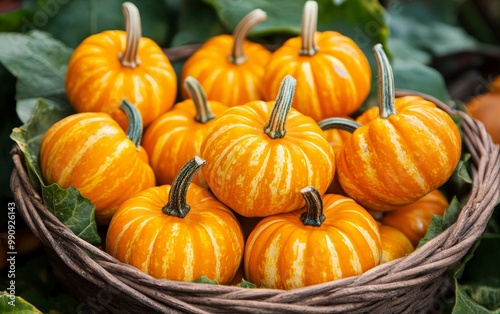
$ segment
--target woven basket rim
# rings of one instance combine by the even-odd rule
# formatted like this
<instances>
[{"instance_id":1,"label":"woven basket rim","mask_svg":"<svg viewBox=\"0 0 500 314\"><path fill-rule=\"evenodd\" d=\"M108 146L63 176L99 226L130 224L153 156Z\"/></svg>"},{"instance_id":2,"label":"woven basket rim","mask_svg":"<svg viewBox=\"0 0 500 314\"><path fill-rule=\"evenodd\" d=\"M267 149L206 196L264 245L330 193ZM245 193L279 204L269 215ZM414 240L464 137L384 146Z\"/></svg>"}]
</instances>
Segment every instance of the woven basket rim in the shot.
<instances>
[{"instance_id":1,"label":"woven basket rim","mask_svg":"<svg viewBox=\"0 0 500 314\"><path fill-rule=\"evenodd\" d=\"M79 278L103 291L112 290L114 296L120 295L130 299L142 308L160 312L188 312L193 313L216 312L253 312L257 309L262 312L315 313L342 313L346 312L359 313L386 311L389 305L391 312L426 311L436 299L443 287L439 285L439 280L445 277L448 270L461 260L483 233L496 203L500 196L500 146L493 143L483 124L463 112L454 110L433 97L416 92L399 90L396 95L418 95L433 101L449 114L460 115L463 119L461 128L464 147L471 155L471 177L473 182L469 197L456 222L437 236L407 256L375 267L358 276L292 290L269 289L265 288L252 289L229 286L179 282L154 278L129 265L120 262L105 252L76 236L53 215L42 202L42 198L30 181L20 148L15 144L11 152L15 167L11 177L11 187L19 211L31 230L42 242L46 250L57 256L57 262L61 263Z\"/></svg>"}]
</instances>

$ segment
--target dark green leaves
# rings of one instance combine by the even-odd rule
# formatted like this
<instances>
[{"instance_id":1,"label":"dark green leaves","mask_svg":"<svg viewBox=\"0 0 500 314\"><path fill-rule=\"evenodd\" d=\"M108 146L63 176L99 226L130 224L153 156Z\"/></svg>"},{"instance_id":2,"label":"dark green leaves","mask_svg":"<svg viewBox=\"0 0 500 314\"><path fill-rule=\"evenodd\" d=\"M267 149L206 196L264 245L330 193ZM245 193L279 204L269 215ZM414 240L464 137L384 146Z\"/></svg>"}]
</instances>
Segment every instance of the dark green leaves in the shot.
<instances>
[{"instance_id":1,"label":"dark green leaves","mask_svg":"<svg viewBox=\"0 0 500 314\"><path fill-rule=\"evenodd\" d=\"M26 124L19 128L15 128L10 136L19 146L24 153L28 171L35 186L41 187L44 203L55 216L72 231L83 239L91 243L96 244L100 243L100 238L97 232L94 215L95 207L89 200L85 198L75 188L61 189L58 185L54 184L48 186L44 184L40 169L38 163L38 153L41 140L43 136L50 126L67 115L66 109L56 106L51 106L42 99L39 99L32 116Z\"/></svg>"},{"instance_id":2,"label":"dark green leaves","mask_svg":"<svg viewBox=\"0 0 500 314\"><path fill-rule=\"evenodd\" d=\"M0 313L8 314L9 313L20 313L29 314L42 313L36 308L34 306L27 302L22 298L14 295L10 295L4 291L0 296Z\"/></svg>"}]
</instances>

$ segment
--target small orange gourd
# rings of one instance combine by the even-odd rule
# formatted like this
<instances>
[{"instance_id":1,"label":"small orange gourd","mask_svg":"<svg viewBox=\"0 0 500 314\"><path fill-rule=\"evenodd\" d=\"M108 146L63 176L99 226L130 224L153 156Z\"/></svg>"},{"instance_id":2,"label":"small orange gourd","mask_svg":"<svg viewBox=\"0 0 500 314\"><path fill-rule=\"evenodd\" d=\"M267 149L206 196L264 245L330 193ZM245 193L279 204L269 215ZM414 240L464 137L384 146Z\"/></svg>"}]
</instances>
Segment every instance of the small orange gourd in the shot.
<instances>
[{"instance_id":1,"label":"small orange gourd","mask_svg":"<svg viewBox=\"0 0 500 314\"><path fill-rule=\"evenodd\" d=\"M381 45L379 44L374 47L379 73L379 117L363 125L346 120L346 128L350 124L352 134L343 146L336 158L339 183L344 191L368 210L381 211L389 211L414 202L446 182L452 174L460 159L461 153L461 137L458 127L447 113L429 101L422 105L422 100L413 96L402 101L407 103L404 109L396 111L394 105L394 83L390 65ZM323 129L329 120L320 121ZM331 118L330 121L343 120L339 118Z\"/></svg>"},{"instance_id":2,"label":"small orange gourd","mask_svg":"<svg viewBox=\"0 0 500 314\"><path fill-rule=\"evenodd\" d=\"M381 259L380 263L382 264L396 259L402 257L406 256L414 251L414 247L408 238L400 230L395 228L391 226L385 225L379 223L379 229L381 242L382 252Z\"/></svg>"},{"instance_id":3,"label":"small orange gourd","mask_svg":"<svg viewBox=\"0 0 500 314\"><path fill-rule=\"evenodd\" d=\"M500 144L500 121L498 117L500 116L500 76L494 79L489 88L489 92L474 97L467 102L466 107L468 114L472 117L480 121L484 124L486 131L491 135L493 143Z\"/></svg>"},{"instance_id":4,"label":"small orange gourd","mask_svg":"<svg viewBox=\"0 0 500 314\"><path fill-rule=\"evenodd\" d=\"M287 40L282 46L272 53L264 78L265 100L271 100L276 94L280 85L280 78L287 74L297 79L297 90L293 102L293 107L316 121L331 117L346 116L358 110L369 93L371 82L371 70L367 59L363 52L353 40L335 31L317 32L317 2L309 0L305 3L303 13L301 35Z\"/></svg>"},{"instance_id":5,"label":"small orange gourd","mask_svg":"<svg viewBox=\"0 0 500 314\"><path fill-rule=\"evenodd\" d=\"M263 99L263 87L262 79L271 53L262 45L245 39L251 28L261 21L265 20L267 16L265 12L259 9L255 9L246 15L237 26L232 36L224 34L213 37L203 44L184 64L181 73L181 79L191 76L198 80L206 92L208 99L221 102L229 106L241 105L250 101ZM187 93L183 91L184 98L188 97Z\"/></svg>"},{"instance_id":6,"label":"small orange gourd","mask_svg":"<svg viewBox=\"0 0 500 314\"><path fill-rule=\"evenodd\" d=\"M44 180L48 184L57 183L61 188L75 187L96 206L95 215L97 223L101 225L107 225L120 204L136 192L155 185L155 179L153 171L149 165L147 153L140 145L142 133L142 126L140 114L134 106L124 100L121 107L129 118L129 125L127 134L107 113L78 113L67 117L52 125L43 136L40 146L40 166Z\"/></svg>"},{"instance_id":7,"label":"small orange gourd","mask_svg":"<svg viewBox=\"0 0 500 314\"><path fill-rule=\"evenodd\" d=\"M302 114L291 107L295 84L294 78L286 75L275 102L253 101L243 105L229 108L215 120L207 132L201 147L201 157L207 160L207 166L201 170L210 188L217 198L242 216L251 217L261 217L297 209L304 205L304 200L300 193L303 186L314 185L321 193L325 192L332 179L335 168L334 153L322 131L314 120Z\"/></svg>"},{"instance_id":8,"label":"small orange gourd","mask_svg":"<svg viewBox=\"0 0 500 314\"><path fill-rule=\"evenodd\" d=\"M207 130L217 116L224 112L228 107L217 101L210 101L208 100L202 87L194 77L187 77L184 81L184 86L191 98L176 104L173 109L163 114L152 122L145 131L143 138L142 144L150 158L150 163L156 175L157 180L157 184L171 184L173 180L183 165L187 163L193 156L200 155L200 148ZM194 178L192 182L204 187L208 187L200 170Z\"/></svg>"},{"instance_id":9,"label":"small orange gourd","mask_svg":"<svg viewBox=\"0 0 500 314\"><path fill-rule=\"evenodd\" d=\"M194 156L180 171L173 184L154 187L142 191L124 202L120 207L110 223L106 241L106 248L108 253L122 262L127 263L156 278L165 278L170 280L191 282L203 276L222 284L229 284L235 275L241 263L244 246L241 228L230 209L213 197L209 191L191 182L192 177L206 161Z\"/></svg>"},{"instance_id":10,"label":"small orange gourd","mask_svg":"<svg viewBox=\"0 0 500 314\"><path fill-rule=\"evenodd\" d=\"M449 207L449 203L445 196L438 190L434 190L415 202L399 208L393 211L385 212L381 221L385 225L390 226L399 230L409 239L414 247L418 245L420 240L425 236L429 225L434 215L442 216L447 208Z\"/></svg>"},{"instance_id":11,"label":"small orange gourd","mask_svg":"<svg viewBox=\"0 0 500 314\"><path fill-rule=\"evenodd\" d=\"M77 112L105 112L111 114L124 129L126 125L126 118L119 109L120 101L124 98L135 104L142 116L143 126L147 126L153 119L170 109L174 103L177 91L177 79L173 67L161 48L152 40L141 36L141 25L139 12L136 6L129 2L124 2L123 7L127 31L111 30L92 35L80 43L73 53L69 61L65 82L65 87L67 98Z\"/></svg>"},{"instance_id":12,"label":"small orange gourd","mask_svg":"<svg viewBox=\"0 0 500 314\"><path fill-rule=\"evenodd\" d=\"M245 246L244 264L246 279L260 287L283 289L292 289L322 283L360 274L380 264L381 248L379 229L376 222L368 212L351 199L340 195L328 194L321 196L317 190L310 186L300 190L307 203L306 207L292 212L280 214L264 218L255 228L250 235Z\"/></svg>"}]
</instances>

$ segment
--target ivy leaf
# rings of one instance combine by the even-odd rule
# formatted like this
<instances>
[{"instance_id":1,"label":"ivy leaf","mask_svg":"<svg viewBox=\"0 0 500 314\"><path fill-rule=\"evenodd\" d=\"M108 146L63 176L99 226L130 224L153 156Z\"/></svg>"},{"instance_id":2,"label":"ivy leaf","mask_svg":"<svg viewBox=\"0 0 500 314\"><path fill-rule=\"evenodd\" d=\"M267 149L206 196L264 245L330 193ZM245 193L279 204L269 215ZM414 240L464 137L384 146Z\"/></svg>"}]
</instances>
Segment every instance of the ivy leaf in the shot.
<instances>
[{"instance_id":1,"label":"ivy leaf","mask_svg":"<svg viewBox=\"0 0 500 314\"><path fill-rule=\"evenodd\" d=\"M17 113L22 122L25 123L33 113L33 109L39 98L42 97L61 107L70 107L65 95L64 86L64 82L67 66L72 50L43 32L37 31L32 31L27 34L13 33L0 33L0 61L17 79L16 89Z\"/></svg>"},{"instance_id":2,"label":"ivy leaf","mask_svg":"<svg viewBox=\"0 0 500 314\"><path fill-rule=\"evenodd\" d=\"M19 296L11 295L4 290L0 296L0 313L6 313L4 314L13 313L23 313L28 314L43 313Z\"/></svg>"},{"instance_id":3,"label":"ivy leaf","mask_svg":"<svg viewBox=\"0 0 500 314\"><path fill-rule=\"evenodd\" d=\"M241 279L241 283L237 284L238 287L247 288L257 288L257 285L248 281L243 278Z\"/></svg>"},{"instance_id":4,"label":"ivy leaf","mask_svg":"<svg viewBox=\"0 0 500 314\"><path fill-rule=\"evenodd\" d=\"M219 283L215 280L213 280L204 275L193 281L195 283L212 284L218 285Z\"/></svg>"},{"instance_id":5,"label":"ivy leaf","mask_svg":"<svg viewBox=\"0 0 500 314\"><path fill-rule=\"evenodd\" d=\"M463 206L461 205L455 196L451 201L449 207L445 211L443 216L434 215L428 228L425 236L419 241L418 247L423 245L435 237L446 229L454 223L457 219Z\"/></svg>"},{"instance_id":6,"label":"ivy leaf","mask_svg":"<svg viewBox=\"0 0 500 314\"><path fill-rule=\"evenodd\" d=\"M33 115L26 124L13 130L11 134L11 139L17 143L24 154L31 180L35 186L41 188L44 202L50 211L65 225L78 236L87 241L93 244L100 244L100 238L97 232L97 228L94 217L95 207L89 200L84 197L74 188L63 189L54 184L48 186L44 184L38 161L39 146L43 136L50 126L64 117L68 114L67 108L62 108L59 106L52 106L42 99L39 99Z\"/></svg>"}]
</instances>

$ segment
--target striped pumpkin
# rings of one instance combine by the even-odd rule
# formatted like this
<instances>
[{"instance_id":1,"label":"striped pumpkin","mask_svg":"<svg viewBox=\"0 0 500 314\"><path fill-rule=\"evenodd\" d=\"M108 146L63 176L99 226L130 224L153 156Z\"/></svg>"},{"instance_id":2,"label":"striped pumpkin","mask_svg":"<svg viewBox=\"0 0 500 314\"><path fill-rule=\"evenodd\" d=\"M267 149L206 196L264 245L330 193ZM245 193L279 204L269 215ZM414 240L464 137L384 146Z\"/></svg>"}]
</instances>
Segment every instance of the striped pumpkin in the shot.
<instances>
[{"instance_id":1,"label":"striped pumpkin","mask_svg":"<svg viewBox=\"0 0 500 314\"><path fill-rule=\"evenodd\" d=\"M272 100L279 88L281 78L285 75L290 75L297 79L297 90L293 102L293 107L302 113L311 117L316 121L331 117L346 116L354 112L361 107L369 92L371 84L371 71L369 63L363 52L352 39L334 31L316 32L317 9L317 1L306 1L304 8L301 36L290 38L282 46L272 53L264 78L264 100Z\"/></svg>"},{"instance_id":2,"label":"striped pumpkin","mask_svg":"<svg viewBox=\"0 0 500 314\"><path fill-rule=\"evenodd\" d=\"M106 249L108 253L123 262L131 265L156 278L190 282L204 276L223 284L230 283L240 266L244 247L243 236L240 226L230 209L218 201L208 190L190 182L192 177L205 162L196 156L181 169L173 184L149 188L128 199L122 204L110 223L106 240Z\"/></svg>"},{"instance_id":3,"label":"striped pumpkin","mask_svg":"<svg viewBox=\"0 0 500 314\"><path fill-rule=\"evenodd\" d=\"M379 264L381 256L381 245L378 224L368 212L351 199L343 196L331 194L320 195L317 190L311 187L307 187L302 190L307 203L306 208L265 218L257 225L248 238L245 249L244 262L246 279L260 287L284 289L292 289L322 283L360 274Z\"/></svg>"},{"instance_id":4,"label":"striped pumpkin","mask_svg":"<svg viewBox=\"0 0 500 314\"><path fill-rule=\"evenodd\" d=\"M414 251L414 246L406 236L400 230L393 227L387 225L379 224L379 229L381 241L382 253L381 260L381 264L406 256Z\"/></svg>"},{"instance_id":5,"label":"striped pumpkin","mask_svg":"<svg viewBox=\"0 0 500 314\"><path fill-rule=\"evenodd\" d=\"M201 155L207 162L207 166L201 170L210 188L217 198L242 216L251 217L261 217L297 209L305 204L299 190L305 186L314 185L321 193L325 192L331 181L335 170L334 152L315 121L290 107L296 81L288 75L284 80L276 101L267 102L261 101L253 101L243 105L229 108L217 118L209 129L202 144Z\"/></svg>"},{"instance_id":6,"label":"striped pumpkin","mask_svg":"<svg viewBox=\"0 0 500 314\"><path fill-rule=\"evenodd\" d=\"M101 225L106 225L120 204L136 192L155 185L155 179L153 171L149 165L147 153L139 144L142 132L142 125L139 112L125 100L121 107L129 114L129 131L127 135L120 126L107 113L80 113L69 116L59 121L49 128L42 138L40 149L40 168L46 184L57 183L61 188L75 187L96 206L95 214L97 223Z\"/></svg>"}]
</instances>

